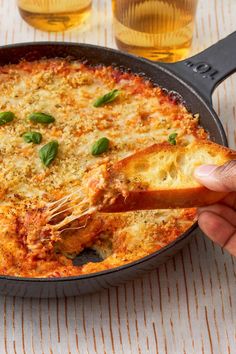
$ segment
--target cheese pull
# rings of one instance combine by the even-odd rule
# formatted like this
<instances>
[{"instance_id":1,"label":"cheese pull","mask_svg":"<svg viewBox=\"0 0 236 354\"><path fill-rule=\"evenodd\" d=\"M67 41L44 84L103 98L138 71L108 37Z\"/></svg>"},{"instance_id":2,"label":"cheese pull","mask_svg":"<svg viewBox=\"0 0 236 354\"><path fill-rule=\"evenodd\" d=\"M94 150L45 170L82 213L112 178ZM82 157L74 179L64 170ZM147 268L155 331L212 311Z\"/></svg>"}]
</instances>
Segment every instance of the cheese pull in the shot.
<instances>
[{"instance_id":1,"label":"cheese pull","mask_svg":"<svg viewBox=\"0 0 236 354\"><path fill-rule=\"evenodd\" d=\"M203 141L199 140L185 146L179 145L172 145L168 143L155 144L128 157L110 166L106 165L101 166L95 171L91 171L91 177L87 179L87 189L91 204L97 206L99 211L106 212L122 212L136 210L201 207L215 203L222 199L227 193L212 191L201 185L194 177L194 170L199 166L205 164L222 165L231 160L236 159L236 151L231 150L210 141Z\"/></svg>"}]
</instances>

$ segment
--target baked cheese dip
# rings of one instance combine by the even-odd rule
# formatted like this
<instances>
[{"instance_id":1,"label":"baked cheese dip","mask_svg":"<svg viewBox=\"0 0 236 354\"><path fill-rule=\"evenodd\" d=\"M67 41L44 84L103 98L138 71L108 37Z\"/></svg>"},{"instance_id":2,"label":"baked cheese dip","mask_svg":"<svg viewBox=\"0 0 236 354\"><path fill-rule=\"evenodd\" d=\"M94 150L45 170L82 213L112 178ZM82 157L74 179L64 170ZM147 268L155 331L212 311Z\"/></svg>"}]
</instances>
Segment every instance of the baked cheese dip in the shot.
<instances>
[{"instance_id":1,"label":"baked cheese dip","mask_svg":"<svg viewBox=\"0 0 236 354\"><path fill-rule=\"evenodd\" d=\"M120 213L95 213L84 218L83 222L79 221L72 222L64 229L54 235L51 231L50 225L45 225L43 210L47 206L79 189L84 175L93 168L107 162L114 162L150 145L167 141L171 144L187 144L197 139L207 139L207 134L199 124L197 115L192 115L176 97L157 87L144 78L129 72L123 72L116 68L101 66L93 67L81 62L63 59L46 59L38 61L30 62L23 61L18 64L0 67L0 158L1 162L0 179L0 274L27 277L63 277L91 273L123 265L155 252L174 240L192 225L196 217L195 209L143 211ZM74 267L72 259L88 248L95 250L103 261Z\"/></svg>"}]
</instances>

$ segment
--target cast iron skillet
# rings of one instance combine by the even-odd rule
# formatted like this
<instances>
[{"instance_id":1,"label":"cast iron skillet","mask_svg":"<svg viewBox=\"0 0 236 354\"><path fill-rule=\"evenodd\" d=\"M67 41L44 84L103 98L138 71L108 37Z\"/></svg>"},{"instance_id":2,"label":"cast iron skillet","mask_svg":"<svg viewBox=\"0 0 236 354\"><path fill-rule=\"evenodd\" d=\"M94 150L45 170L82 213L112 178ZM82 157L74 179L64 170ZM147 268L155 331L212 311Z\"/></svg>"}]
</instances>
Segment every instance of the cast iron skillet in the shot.
<instances>
[{"instance_id":1,"label":"cast iron skillet","mask_svg":"<svg viewBox=\"0 0 236 354\"><path fill-rule=\"evenodd\" d=\"M0 65L19 62L23 58L30 61L46 57L65 57L70 56L80 59L87 59L90 64L114 65L130 69L136 73L143 73L154 82L167 89L175 91L182 96L188 108L194 113L200 113L201 125L210 132L211 139L223 145L227 145L226 135L220 121L211 104L211 95L217 85L236 70L236 31L232 34L201 53L186 60L173 64L156 63L117 51L92 45L69 43L28 43L5 46L0 48ZM87 275L62 278L44 279L21 278L10 276L0 276L0 294L27 297L57 297L77 295L92 292L123 283L125 281L137 277L161 264L183 247L191 239L196 229L197 223L175 241L155 253L129 264L109 270ZM90 261L99 261L97 256L85 251L76 261L80 264Z\"/></svg>"}]
</instances>

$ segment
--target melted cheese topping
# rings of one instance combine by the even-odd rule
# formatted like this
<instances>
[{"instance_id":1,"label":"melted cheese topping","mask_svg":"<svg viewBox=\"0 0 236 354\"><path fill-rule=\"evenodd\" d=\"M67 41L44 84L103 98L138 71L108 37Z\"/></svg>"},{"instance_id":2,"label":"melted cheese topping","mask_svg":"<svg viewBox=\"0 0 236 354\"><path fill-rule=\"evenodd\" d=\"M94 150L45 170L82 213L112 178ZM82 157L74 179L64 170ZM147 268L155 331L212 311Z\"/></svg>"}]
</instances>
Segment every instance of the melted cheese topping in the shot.
<instances>
[{"instance_id":1,"label":"melted cheese topping","mask_svg":"<svg viewBox=\"0 0 236 354\"><path fill-rule=\"evenodd\" d=\"M78 230L68 230L62 233L61 238L50 250L44 247L44 241L37 252L32 255L31 248L26 243L25 226L26 204L35 207L59 199L79 187L86 171L106 161L116 161L152 144L166 141L171 133L177 132L177 142L190 142L198 138L207 139L207 134L198 124L198 117L191 115L184 106L165 93L158 87L153 87L149 81L131 73L123 73L111 67L91 67L75 61L71 62L63 59L56 59L31 62L22 62L16 65L10 65L0 68L0 111L12 111L16 118L11 122L0 126L0 159L1 163L0 180L0 221L1 225L0 242L0 274L36 277L53 277L83 274L102 270L121 265L152 253L169 243L191 226L195 217L195 210L179 210L134 212L115 214L97 214L85 220L86 227L77 228L82 225L71 225ZM78 267L73 266L72 261L65 256L66 253L79 254L85 247L93 247L105 260L99 263L91 263ZM60 143L57 157L49 167L43 166L38 155L40 147L52 140L56 140ZM93 107L94 100L115 88L122 92L115 101L98 108ZM107 137L110 141L109 151L94 158L91 153L92 144L102 137ZM56 122L45 125L31 122L27 117L34 112L42 112L54 116ZM28 130L39 131L44 136L40 145L25 143L21 135ZM38 215L32 222L38 222Z\"/></svg>"}]
</instances>

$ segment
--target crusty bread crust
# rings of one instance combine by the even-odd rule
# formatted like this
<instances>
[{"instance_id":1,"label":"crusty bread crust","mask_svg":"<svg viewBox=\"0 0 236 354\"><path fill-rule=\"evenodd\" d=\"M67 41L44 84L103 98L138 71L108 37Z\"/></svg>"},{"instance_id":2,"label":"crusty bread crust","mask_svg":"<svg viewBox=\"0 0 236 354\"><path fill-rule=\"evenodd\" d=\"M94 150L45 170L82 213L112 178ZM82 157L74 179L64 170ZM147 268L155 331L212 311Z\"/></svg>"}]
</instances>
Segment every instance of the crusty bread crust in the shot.
<instances>
[{"instance_id":1,"label":"crusty bread crust","mask_svg":"<svg viewBox=\"0 0 236 354\"><path fill-rule=\"evenodd\" d=\"M215 203L219 201L225 197L228 193L221 192L217 192L209 190L203 186L195 188L180 189L153 191L130 191L127 197L120 194L114 203L110 205L103 208L102 209L103 212L122 212L136 210L168 209L184 208L199 207L210 205Z\"/></svg>"},{"instance_id":2,"label":"crusty bread crust","mask_svg":"<svg viewBox=\"0 0 236 354\"><path fill-rule=\"evenodd\" d=\"M196 167L203 164L210 164L221 165L231 160L236 159L236 152L232 150L209 141L198 141L186 146L179 146L166 143L160 144L155 144L128 157L118 162L114 167L112 172L113 176L113 180L118 179L123 180L124 189L110 206L104 205L103 211L108 212L119 212L135 210L187 208L206 206L217 202L227 195L227 193L211 191L197 182L193 176L193 172ZM159 162L160 166L157 166Z\"/></svg>"},{"instance_id":3,"label":"crusty bread crust","mask_svg":"<svg viewBox=\"0 0 236 354\"><path fill-rule=\"evenodd\" d=\"M133 154L123 159L116 163L113 169L124 171L129 168L131 164L135 161L144 161L151 158L153 153L154 156L159 152L171 153L186 154L186 153L191 154L195 150L202 148L206 151L209 151L220 156L221 156L222 162L236 159L236 151L208 140L198 140L187 146L179 145L173 145L166 142L158 144L154 144L150 146L145 149L140 150Z\"/></svg>"}]
</instances>

